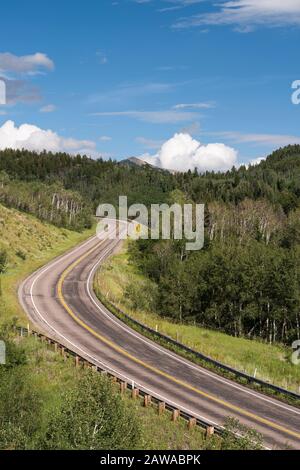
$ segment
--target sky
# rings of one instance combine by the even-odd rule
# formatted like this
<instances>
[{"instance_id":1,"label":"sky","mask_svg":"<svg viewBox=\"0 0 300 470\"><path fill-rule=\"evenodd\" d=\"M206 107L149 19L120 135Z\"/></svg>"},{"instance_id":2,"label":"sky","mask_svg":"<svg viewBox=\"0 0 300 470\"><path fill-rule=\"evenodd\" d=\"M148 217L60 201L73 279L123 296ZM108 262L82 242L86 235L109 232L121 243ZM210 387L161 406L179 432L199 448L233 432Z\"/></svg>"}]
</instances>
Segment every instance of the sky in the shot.
<instances>
[{"instance_id":1,"label":"sky","mask_svg":"<svg viewBox=\"0 0 300 470\"><path fill-rule=\"evenodd\" d=\"M63 1L11 0L1 4L0 55L0 148L6 147L86 153L93 157L120 159L136 156L163 167L181 170L196 167L201 171L208 169L225 170L235 165L258 161L280 146L300 142L300 106L292 103L292 83L300 78L299 54L300 14L300 0L89 0ZM1 99L1 82L5 84L5 105Z\"/></svg>"}]
</instances>

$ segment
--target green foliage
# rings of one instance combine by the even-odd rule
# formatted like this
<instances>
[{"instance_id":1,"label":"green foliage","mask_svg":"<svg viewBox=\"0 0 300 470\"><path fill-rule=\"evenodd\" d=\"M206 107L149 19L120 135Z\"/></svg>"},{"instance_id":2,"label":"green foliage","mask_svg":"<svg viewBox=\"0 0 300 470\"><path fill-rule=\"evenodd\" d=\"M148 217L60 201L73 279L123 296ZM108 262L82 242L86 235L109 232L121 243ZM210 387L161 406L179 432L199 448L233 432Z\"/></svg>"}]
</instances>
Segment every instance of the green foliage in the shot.
<instances>
[{"instance_id":1,"label":"green foliage","mask_svg":"<svg viewBox=\"0 0 300 470\"><path fill-rule=\"evenodd\" d=\"M140 428L139 421L134 411L129 408L109 380L91 371L82 374L61 393L55 407L45 408L43 391L38 384L36 371L30 367L25 349L12 339L10 327L7 325L1 329L0 338L5 340L7 352L7 364L0 366L0 449L90 449L130 449L138 447L140 440ZM42 368L41 357L34 367Z\"/></svg>"},{"instance_id":2,"label":"green foliage","mask_svg":"<svg viewBox=\"0 0 300 470\"><path fill-rule=\"evenodd\" d=\"M0 274L4 273L7 266L8 257L7 254L6 250L2 249L0 251Z\"/></svg>"},{"instance_id":3,"label":"green foliage","mask_svg":"<svg viewBox=\"0 0 300 470\"><path fill-rule=\"evenodd\" d=\"M224 433L223 438L221 442L221 450L263 450L263 440L261 435L255 430L247 427L241 424L237 419L229 417L226 421L224 425Z\"/></svg>"},{"instance_id":4,"label":"green foliage","mask_svg":"<svg viewBox=\"0 0 300 470\"><path fill-rule=\"evenodd\" d=\"M27 358L25 350L14 342L11 335L11 328L12 324L3 324L0 330L0 339L6 342L6 365L0 365L0 449L26 449L30 444L30 438L35 432L39 425L39 421L41 404L39 395L32 387L31 379L26 370Z\"/></svg>"},{"instance_id":5,"label":"green foliage","mask_svg":"<svg viewBox=\"0 0 300 470\"><path fill-rule=\"evenodd\" d=\"M217 328L235 336L244 336L262 338L271 343L279 341L289 344L299 336L300 282L300 249L296 248L289 250L253 240L241 245L235 238L225 243L217 241L211 243L203 250L191 253L182 259L180 250L175 242L160 241L148 243L145 250L145 241L138 242L131 250L131 258L157 285L158 292L155 298L155 309L161 315L181 322L194 320L203 326Z\"/></svg>"},{"instance_id":6,"label":"green foliage","mask_svg":"<svg viewBox=\"0 0 300 470\"><path fill-rule=\"evenodd\" d=\"M166 171L157 170L149 166L121 165L117 162L91 159L85 156L72 156L65 153L35 152L7 149L0 152L0 200L7 205L25 210L57 225L80 229L90 225L90 217L101 202L111 203L117 206L119 195L127 195L129 205L137 202L146 204L168 202L183 202L190 201L209 204L216 201L221 204L236 206L246 200L264 201L273 205L278 213L287 214L300 207L300 146L289 146L275 152L259 165L248 168L244 167L223 173L208 172L204 174L193 172L171 174Z\"/></svg>"},{"instance_id":7,"label":"green foliage","mask_svg":"<svg viewBox=\"0 0 300 470\"><path fill-rule=\"evenodd\" d=\"M227 365L251 375L256 373L256 377L284 388L298 392L300 380L300 369L292 364L290 343L286 346L279 344L270 344L263 341L254 341L246 337L234 337L214 328L209 328L199 325L193 318L185 318L183 323L154 312L155 303L149 308L134 308L135 303L126 296L127 286L135 285L135 293L144 292L144 286L148 284L148 292L155 292L154 300L157 299L157 289L154 282L141 273L135 263L129 262L129 253L125 247L121 252L115 255L105 262L96 275L94 283L94 289L100 300L123 321L127 322L129 326L147 335L146 332L136 327L135 323L130 321L123 316L118 309L114 309L112 305L116 306L130 317L163 334L176 340L201 353ZM162 342L165 347L170 347L169 342ZM180 348L176 349L177 353L184 354ZM191 360L198 362L196 355Z\"/></svg>"},{"instance_id":8,"label":"green foliage","mask_svg":"<svg viewBox=\"0 0 300 470\"><path fill-rule=\"evenodd\" d=\"M98 374L89 372L83 376L73 389L64 394L60 410L51 418L45 438L40 444L42 449L84 449L88 450L107 449L135 449L139 441L139 427L136 418L132 412L127 409L120 395L114 389L112 384Z\"/></svg>"},{"instance_id":9,"label":"green foliage","mask_svg":"<svg viewBox=\"0 0 300 470\"><path fill-rule=\"evenodd\" d=\"M41 425L41 407L42 405L40 393L33 387L31 375L27 373L26 368L18 367L13 367L8 369L0 368L0 449L28 449L32 447L34 437Z\"/></svg>"}]
</instances>

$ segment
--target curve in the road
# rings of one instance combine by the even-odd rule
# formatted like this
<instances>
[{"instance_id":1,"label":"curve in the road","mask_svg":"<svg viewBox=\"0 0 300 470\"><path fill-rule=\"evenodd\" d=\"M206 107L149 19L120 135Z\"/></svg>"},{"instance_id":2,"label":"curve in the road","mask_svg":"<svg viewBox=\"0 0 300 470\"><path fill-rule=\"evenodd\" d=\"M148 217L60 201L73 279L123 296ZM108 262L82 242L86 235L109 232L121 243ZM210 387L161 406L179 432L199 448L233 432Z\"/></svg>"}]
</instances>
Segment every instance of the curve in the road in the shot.
<instances>
[{"instance_id":1,"label":"curve in the road","mask_svg":"<svg viewBox=\"0 0 300 470\"><path fill-rule=\"evenodd\" d=\"M197 388L170 375L156 367L150 365L136 357L117 345L117 344L101 335L79 318L68 305L63 295L63 284L68 274L86 258L100 247L96 246L72 263L62 274L58 283L58 297L62 305L68 314L81 326L101 341L111 347L119 353L144 367L150 371L154 372L178 384L227 408L236 411L257 421L279 430L289 435L296 437L300 439L300 433L295 432L259 416L253 413L251 413L224 400L220 399Z\"/></svg>"},{"instance_id":2,"label":"curve in the road","mask_svg":"<svg viewBox=\"0 0 300 470\"><path fill-rule=\"evenodd\" d=\"M300 448L300 410L250 390L204 369L159 346L128 327L111 314L96 298L91 288L94 273L98 265L107 257L118 243L111 240L98 240L94 238L51 263L28 278L20 287L19 298L28 314L42 329L66 342L75 350L86 356L96 364L100 364L158 396L167 397L168 401L182 409L212 423L222 424L228 413L235 416L248 425L254 426L265 435L265 441L269 446L281 448L288 444L296 448Z\"/></svg>"}]
</instances>

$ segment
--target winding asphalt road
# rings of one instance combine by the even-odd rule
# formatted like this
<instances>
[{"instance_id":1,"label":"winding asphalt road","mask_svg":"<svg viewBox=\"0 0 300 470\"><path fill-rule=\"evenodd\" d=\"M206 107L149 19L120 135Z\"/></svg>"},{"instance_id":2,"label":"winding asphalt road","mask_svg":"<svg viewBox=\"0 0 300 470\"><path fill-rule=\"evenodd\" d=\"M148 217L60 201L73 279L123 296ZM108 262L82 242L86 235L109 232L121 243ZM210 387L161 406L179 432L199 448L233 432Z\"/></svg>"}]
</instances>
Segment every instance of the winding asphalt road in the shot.
<instances>
[{"instance_id":1,"label":"winding asphalt road","mask_svg":"<svg viewBox=\"0 0 300 470\"><path fill-rule=\"evenodd\" d=\"M98 301L92 289L93 278L97 268L117 247L118 241L94 237L53 261L26 279L19 288L19 300L31 320L42 331L95 364L112 371L125 380L131 382L147 391L212 424L222 425L227 416L234 416L247 425L253 427L263 434L266 446L273 449L282 449L289 446L300 450L300 410L258 393L219 376L184 359L158 345L134 331L120 321Z\"/></svg>"}]
</instances>

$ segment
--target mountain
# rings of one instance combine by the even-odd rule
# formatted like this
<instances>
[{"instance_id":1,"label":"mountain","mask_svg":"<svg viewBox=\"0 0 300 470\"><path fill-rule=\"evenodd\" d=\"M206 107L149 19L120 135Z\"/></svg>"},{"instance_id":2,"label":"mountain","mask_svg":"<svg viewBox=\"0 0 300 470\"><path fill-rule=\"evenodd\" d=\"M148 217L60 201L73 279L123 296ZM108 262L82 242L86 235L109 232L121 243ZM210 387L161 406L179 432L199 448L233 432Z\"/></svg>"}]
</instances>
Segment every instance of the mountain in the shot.
<instances>
[{"instance_id":1,"label":"mountain","mask_svg":"<svg viewBox=\"0 0 300 470\"><path fill-rule=\"evenodd\" d=\"M155 166L148 163L136 157L130 157L119 162L120 165L131 166L137 166L141 167L148 166L153 168L157 168Z\"/></svg>"}]
</instances>

